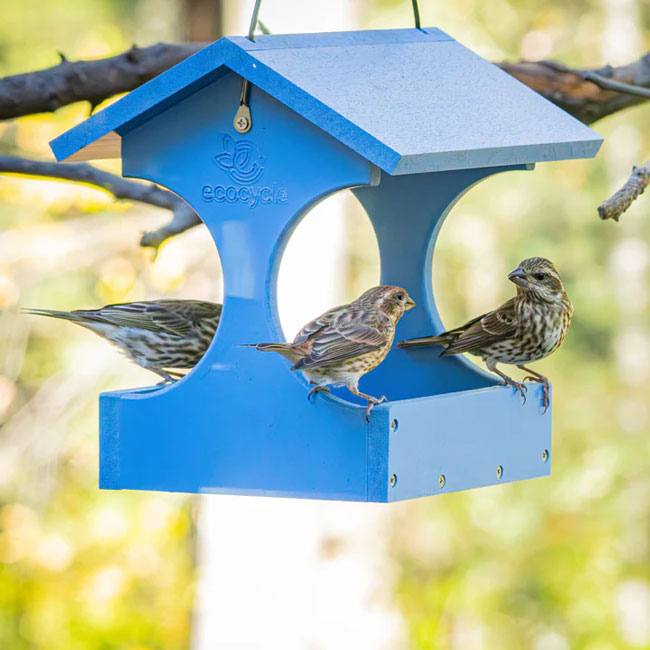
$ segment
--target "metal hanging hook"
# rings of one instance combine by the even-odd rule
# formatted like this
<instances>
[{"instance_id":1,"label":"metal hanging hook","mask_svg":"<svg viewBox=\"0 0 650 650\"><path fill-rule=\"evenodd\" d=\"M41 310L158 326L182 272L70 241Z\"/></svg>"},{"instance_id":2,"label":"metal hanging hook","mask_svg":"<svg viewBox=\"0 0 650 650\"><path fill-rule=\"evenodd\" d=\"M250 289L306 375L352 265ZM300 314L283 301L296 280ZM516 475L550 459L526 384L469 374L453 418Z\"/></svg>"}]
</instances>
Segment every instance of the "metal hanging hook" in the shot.
<instances>
[{"instance_id":1,"label":"metal hanging hook","mask_svg":"<svg viewBox=\"0 0 650 650\"><path fill-rule=\"evenodd\" d=\"M242 83L238 110L235 115L233 122L233 126L238 132L243 134L249 132L252 126L252 118L248 101L250 85L247 79L242 79ZM255 0L247 37L251 42L255 41L254 33L259 23L264 33L268 33L268 31L259 19L259 13L261 5L261 0ZM415 28L421 30L420 14L417 0L412 0Z\"/></svg>"},{"instance_id":2,"label":"metal hanging hook","mask_svg":"<svg viewBox=\"0 0 650 650\"><path fill-rule=\"evenodd\" d=\"M258 21L258 17L261 4L261 0L255 0L255 3L249 27L248 35L247 37L250 41L254 42L254 33L257 26Z\"/></svg>"},{"instance_id":3,"label":"metal hanging hook","mask_svg":"<svg viewBox=\"0 0 650 650\"><path fill-rule=\"evenodd\" d=\"M417 0L412 0L412 4L414 16L415 25L416 29L421 30L420 14Z\"/></svg>"},{"instance_id":4,"label":"metal hanging hook","mask_svg":"<svg viewBox=\"0 0 650 650\"><path fill-rule=\"evenodd\" d=\"M252 118L248 101L250 88L250 85L247 79L243 78L242 82L238 109L233 120L233 125L236 131L243 134L247 133L252 127ZM254 33L258 23L258 17L261 4L261 0L256 0L253 11L247 37L252 42L254 42Z\"/></svg>"},{"instance_id":5,"label":"metal hanging hook","mask_svg":"<svg viewBox=\"0 0 650 650\"><path fill-rule=\"evenodd\" d=\"M257 26L260 21L258 18L261 4L261 0L255 0L255 3L249 26L249 29L247 37L250 41L254 42L254 33ZM412 4L414 17L415 27L420 30L421 28L420 14L418 4L418 0L412 0ZM263 29L263 31L267 31Z\"/></svg>"}]
</instances>

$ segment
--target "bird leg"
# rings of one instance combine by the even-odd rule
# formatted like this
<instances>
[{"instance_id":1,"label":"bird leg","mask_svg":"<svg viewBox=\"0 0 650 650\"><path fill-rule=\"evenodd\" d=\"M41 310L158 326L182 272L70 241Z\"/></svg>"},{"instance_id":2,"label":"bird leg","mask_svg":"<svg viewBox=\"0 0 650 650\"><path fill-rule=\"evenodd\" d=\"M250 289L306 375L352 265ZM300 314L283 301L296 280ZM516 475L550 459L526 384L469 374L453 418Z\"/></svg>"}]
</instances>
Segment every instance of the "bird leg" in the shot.
<instances>
[{"instance_id":1,"label":"bird leg","mask_svg":"<svg viewBox=\"0 0 650 650\"><path fill-rule=\"evenodd\" d=\"M534 381L543 384L543 413L547 413L546 412L550 403L550 385L548 379L544 376L522 365L518 365L517 367L522 370L531 374L525 377L523 381Z\"/></svg>"},{"instance_id":2,"label":"bird leg","mask_svg":"<svg viewBox=\"0 0 650 650\"><path fill-rule=\"evenodd\" d=\"M310 400L311 395L322 391L331 392L329 387L323 386L317 386L319 385L315 386L310 390L308 394L307 399Z\"/></svg>"},{"instance_id":3,"label":"bird leg","mask_svg":"<svg viewBox=\"0 0 650 650\"><path fill-rule=\"evenodd\" d=\"M503 381L503 385L510 386L518 390L523 399L523 406L526 402L526 395L527 387L522 382L517 382L510 377L503 373L495 367L489 369L501 377Z\"/></svg>"},{"instance_id":4,"label":"bird leg","mask_svg":"<svg viewBox=\"0 0 650 650\"><path fill-rule=\"evenodd\" d=\"M365 394L359 391L356 384L347 384L346 386L350 392L354 395L362 398L367 400L368 404L366 410L366 420L369 422L370 413L373 407L388 399L384 396L378 399L370 395Z\"/></svg>"},{"instance_id":5,"label":"bird leg","mask_svg":"<svg viewBox=\"0 0 650 650\"><path fill-rule=\"evenodd\" d=\"M163 378L163 381L158 383L157 385L162 385L174 383L178 379L173 378L170 374L161 369L148 366L147 365L146 369L151 371ZM173 373L176 374L178 373Z\"/></svg>"}]
</instances>

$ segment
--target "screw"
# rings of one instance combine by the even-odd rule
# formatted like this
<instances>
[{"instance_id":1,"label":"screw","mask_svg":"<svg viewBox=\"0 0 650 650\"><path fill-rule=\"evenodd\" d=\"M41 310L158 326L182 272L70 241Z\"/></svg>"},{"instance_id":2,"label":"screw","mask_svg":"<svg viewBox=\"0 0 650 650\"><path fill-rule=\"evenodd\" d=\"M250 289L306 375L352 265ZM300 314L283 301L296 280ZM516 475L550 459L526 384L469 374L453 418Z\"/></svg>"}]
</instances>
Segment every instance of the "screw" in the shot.
<instances>
[{"instance_id":1,"label":"screw","mask_svg":"<svg viewBox=\"0 0 650 650\"><path fill-rule=\"evenodd\" d=\"M443 489L446 483L446 478L444 474L441 474L439 477L439 485L440 489Z\"/></svg>"},{"instance_id":2,"label":"screw","mask_svg":"<svg viewBox=\"0 0 650 650\"><path fill-rule=\"evenodd\" d=\"M390 478L390 487L395 487L395 486L397 482L397 476L394 474L392 474Z\"/></svg>"},{"instance_id":3,"label":"screw","mask_svg":"<svg viewBox=\"0 0 650 650\"><path fill-rule=\"evenodd\" d=\"M243 132L244 131L248 128L249 124L249 122L248 118L244 116L240 116L236 121L236 126L239 130Z\"/></svg>"},{"instance_id":4,"label":"screw","mask_svg":"<svg viewBox=\"0 0 650 650\"><path fill-rule=\"evenodd\" d=\"M398 428L398 423L397 419L393 419L391 423L391 429L394 433Z\"/></svg>"},{"instance_id":5,"label":"screw","mask_svg":"<svg viewBox=\"0 0 650 650\"><path fill-rule=\"evenodd\" d=\"M549 451L545 449L542 454L542 460L545 464L548 461L549 457Z\"/></svg>"},{"instance_id":6,"label":"screw","mask_svg":"<svg viewBox=\"0 0 650 650\"><path fill-rule=\"evenodd\" d=\"M496 474L498 479L501 479L503 475L503 468L500 464L497 468Z\"/></svg>"}]
</instances>

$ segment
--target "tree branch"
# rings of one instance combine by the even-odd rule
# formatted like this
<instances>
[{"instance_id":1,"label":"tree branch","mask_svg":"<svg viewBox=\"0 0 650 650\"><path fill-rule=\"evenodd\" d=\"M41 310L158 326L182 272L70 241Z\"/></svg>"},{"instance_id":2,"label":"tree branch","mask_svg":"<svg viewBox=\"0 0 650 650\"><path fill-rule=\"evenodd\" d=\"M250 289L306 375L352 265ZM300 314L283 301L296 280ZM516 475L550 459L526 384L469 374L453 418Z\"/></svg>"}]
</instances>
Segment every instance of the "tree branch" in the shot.
<instances>
[{"instance_id":1,"label":"tree branch","mask_svg":"<svg viewBox=\"0 0 650 650\"><path fill-rule=\"evenodd\" d=\"M501 68L586 124L590 124L619 111L646 102L650 96L650 52L628 65L616 67L608 66L603 68L590 70L570 69L560 63L550 61L509 63L505 62L498 64Z\"/></svg>"},{"instance_id":2,"label":"tree branch","mask_svg":"<svg viewBox=\"0 0 650 650\"><path fill-rule=\"evenodd\" d=\"M201 223L200 218L185 201L171 192L152 184L128 180L114 174L101 170L86 163L71 163L63 164L33 160L12 156L0 156L0 173L14 174L52 178L83 183L107 191L117 199L137 201L170 210L173 214L172 221L160 229L143 235L140 245L157 249L165 240L174 235L185 231Z\"/></svg>"},{"instance_id":3,"label":"tree branch","mask_svg":"<svg viewBox=\"0 0 650 650\"><path fill-rule=\"evenodd\" d=\"M60 64L44 70L0 78L0 119L9 119L36 113L48 112L78 101L89 101L92 107L115 95L130 91L204 47L202 43L176 45L161 43L145 48L133 47L124 53L108 58L91 61L69 62L62 54ZM650 95L650 52L636 61L624 66L585 70L572 69L553 61L505 63L497 64L504 70L583 122L589 124L621 110L647 101ZM0 172L21 173L86 182L111 192L115 197L141 201L172 210L174 216L171 222L159 230L144 235L140 244L157 248L168 238L200 223L198 216L177 196L154 186L134 183L87 165L59 165L33 161L4 157L5 170L0 164ZM613 210L611 218L617 218L645 188L647 181L638 190L638 185L646 178L638 173L636 191L630 191L629 180L625 187L629 201L621 203L620 192L598 209L610 215L611 205L626 205L619 211Z\"/></svg>"},{"instance_id":4,"label":"tree branch","mask_svg":"<svg viewBox=\"0 0 650 650\"><path fill-rule=\"evenodd\" d=\"M113 57L89 61L70 62L62 55L58 65L42 70L0 78L0 119L10 119L28 115L53 111L63 106L80 101L88 101L93 108L112 96L132 90L204 47L203 43L192 43L179 45L159 43L146 48L139 48L135 45L129 50Z\"/></svg>"},{"instance_id":5,"label":"tree branch","mask_svg":"<svg viewBox=\"0 0 650 650\"><path fill-rule=\"evenodd\" d=\"M617 222L620 217L630 206L634 200L643 193L645 189L650 183L650 160L640 167L634 167L631 175L621 189L616 192L613 196L602 203L598 208L598 212L601 219L613 219Z\"/></svg>"}]
</instances>

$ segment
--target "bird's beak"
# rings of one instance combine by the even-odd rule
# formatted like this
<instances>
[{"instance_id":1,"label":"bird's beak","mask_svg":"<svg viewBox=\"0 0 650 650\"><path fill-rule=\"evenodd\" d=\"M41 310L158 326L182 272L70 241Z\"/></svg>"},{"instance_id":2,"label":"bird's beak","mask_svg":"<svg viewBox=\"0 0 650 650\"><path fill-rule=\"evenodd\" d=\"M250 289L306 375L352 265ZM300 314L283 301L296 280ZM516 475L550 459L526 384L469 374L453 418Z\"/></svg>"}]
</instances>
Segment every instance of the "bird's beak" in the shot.
<instances>
[{"instance_id":1,"label":"bird's beak","mask_svg":"<svg viewBox=\"0 0 650 650\"><path fill-rule=\"evenodd\" d=\"M411 296L407 296L407 300L405 306L405 311L413 308L417 304L409 297Z\"/></svg>"},{"instance_id":2,"label":"bird's beak","mask_svg":"<svg viewBox=\"0 0 650 650\"><path fill-rule=\"evenodd\" d=\"M525 288L529 286L530 280L528 275L522 268L518 267L509 274L508 277L512 282L520 286Z\"/></svg>"}]
</instances>

